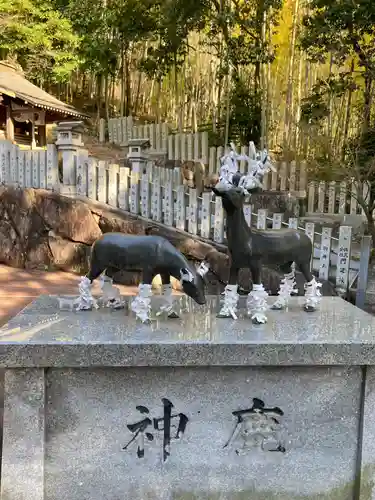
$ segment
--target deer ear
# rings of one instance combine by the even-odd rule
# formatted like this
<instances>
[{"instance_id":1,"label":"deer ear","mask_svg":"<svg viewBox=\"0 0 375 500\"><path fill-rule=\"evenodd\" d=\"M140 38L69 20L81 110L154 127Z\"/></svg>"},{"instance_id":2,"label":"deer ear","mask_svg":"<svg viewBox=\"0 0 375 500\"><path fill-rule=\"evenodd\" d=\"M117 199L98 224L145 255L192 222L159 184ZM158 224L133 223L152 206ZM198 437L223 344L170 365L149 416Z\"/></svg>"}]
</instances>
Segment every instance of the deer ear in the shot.
<instances>
[{"instance_id":1,"label":"deer ear","mask_svg":"<svg viewBox=\"0 0 375 500\"><path fill-rule=\"evenodd\" d=\"M181 281L192 282L194 281L194 277L192 273L186 268L182 268L180 271Z\"/></svg>"}]
</instances>

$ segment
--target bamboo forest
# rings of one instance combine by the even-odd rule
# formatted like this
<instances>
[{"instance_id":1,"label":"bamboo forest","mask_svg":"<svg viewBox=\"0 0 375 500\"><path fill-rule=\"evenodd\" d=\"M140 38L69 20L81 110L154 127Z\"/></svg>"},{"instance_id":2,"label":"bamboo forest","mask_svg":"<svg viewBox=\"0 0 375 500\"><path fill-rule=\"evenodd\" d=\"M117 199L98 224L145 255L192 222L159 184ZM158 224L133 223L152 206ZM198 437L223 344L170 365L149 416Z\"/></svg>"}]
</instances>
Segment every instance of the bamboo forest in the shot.
<instances>
[{"instance_id":1,"label":"bamboo forest","mask_svg":"<svg viewBox=\"0 0 375 500\"><path fill-rule=\"evenodd\" d=\"M374 119L375 61L375 3L370 0L215 0L41 0L0 0L0 58L14 61L21 66L27 78L50 93L88 113L94 126L100 117L133 116L144 122L168 122L177 132L208 130L210 145L222 145L230 139L242 144L251 141L274 150L286 160L304 158L326 180L340 175L344 165L360 164L370 171L375 139Z\"/></svg>"}]
</instances>

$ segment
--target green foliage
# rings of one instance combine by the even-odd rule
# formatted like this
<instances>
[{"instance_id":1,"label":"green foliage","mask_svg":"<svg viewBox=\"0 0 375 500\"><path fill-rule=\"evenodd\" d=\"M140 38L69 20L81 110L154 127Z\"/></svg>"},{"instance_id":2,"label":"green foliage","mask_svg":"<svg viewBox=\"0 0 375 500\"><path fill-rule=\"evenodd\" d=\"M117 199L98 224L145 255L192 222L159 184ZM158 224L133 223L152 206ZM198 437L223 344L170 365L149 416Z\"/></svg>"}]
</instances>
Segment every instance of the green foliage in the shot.
<instances>
[{"instance_id":1,"label":"green foliage","mask_svg":"<svg viewBox=\"0 0 375 500\"><path fill-rule=\"evenodd\" d=\"M102 0L55 0L55 6L68 17L75 31L80 36L80 43L77 49L80 59L81 65L81 69L95 75L102 74L115 74L118 56L117 51L117 46L112 37L109 36L110 32L111 14L110 10L104 7Z\"/></svg>"},{"instance_id":2,"label":"green foliage","mask_svg":"<svg viewBox=\"0 0 375 500\"><path fill-rule=\"evenodd\" d=\"M153 9L156 16L153 32L156 42L155 46L150 47L146 57L141 61L140 66L148 76L160 78L166 75L172 67L178 69L183 63L186 57L188 49L188 36L191 32L200 30L204 28L208 9L208 3L204 0L192 0L188 2L185 0L165 0L158 5L158 9Z\"/></svg>"},{"instance_id":3,"label":"green foliage","mask_svg":"<svg viewBox=\"0 0 375 500\"><path fill-rule=\"evenodd\" d=\"M328 117L330 112L329 107L329 99L332 98L342 97L348 90L356 90L357 86L351 73L343 71L337 74L331 74L327 79L318 79L315 85L313 86L309 96L302 100L301 111L301 121L303 124L322 127L324 120Z\"/></svg>"},{"instance_id":4,"label":"green foliage","mask_svg":"<svg viewBox=\"0 0 375 500\"><path fill-rule=\"evenodd\" d=\"M238 0L234 2L219 2L212 0L209 21L207 25L207 33L210 45L215 47L220 54L219 42L220 34L225 42L225 58L235 67L272 62L275 56L270 40L262 36L262 29L264 22L264 15L267 15L268 22L276 27L278 20L278 15L282 6L282 0L267 0L263 1L253 0Z\"/></svg>"},{"instance_id":5,"label":"green foliage","mask_svg":"<svg viewBox=\"0 0 375 500\"><path fill-rule=\"evenodd\" d=\"M78 66L78 59L75 52L79 42L79 38L73 31L70 21L54 9L49 0L0 0L0 21L1 25L0 34L0 49L9 57L16 58L30 78L34 79L41 83L46 81L53 82L62 82L68 80L72 71Z\"/></svg>"},{"instance_id":6,"label":"green foliage","mask_svg":"<svg viewBox=\"0 0 375 500\"><path fill-rule=\"evenodd\" d=\"M312 0L309 4L310 13L304 17L303 22L304 27L300 41L302 47L312 62L325 63L330 57L334 66L345 69L335 81L327 82L324 91L320 91L318 97L314 89L312 96L312 109L316 105L320 106L324 94L337 97L350 86L355 86L352 75L353 71L349 72L347 70L351 64L360 71L354 71L360 79L356 87L362 91L364 121L365 129L371 125L371 105L372 95L371 88L375 75L375 3L371 0L336 0L332 2L325 0Z\"/></svg>"},{"instance_id":7,"label":"green foliage","mask_svg":"<svg viewBox=\"0 0 375 500\"><path fill-rule=\"evenodd\" d=\"M230 136L232 139L236 138L240 144L247 144L252 141L259 146L261 134L261 96L258 90L249 90L246 84L240 79L236 79L232 92L231 101L230 126Z\"/></svg>"},{"instance_id":8,"label":"green foliage","mask_svg":"<svg viewBox=\"0 0 375 500\"><path fill-rule=\"evenodd\" d=\"M303 48L309 55L312 60L320 62L326 59L328 52L334 53L336 65L342 65L350 56L357 55L359 59L359 65L365 67L372 62L375 54L373 39L375 31L375 3L371 0L337 0L332 2L325 0L313 0L309 4L310 13L303 19L304 30L301 42Z\"/></svg>"}]
</instances>

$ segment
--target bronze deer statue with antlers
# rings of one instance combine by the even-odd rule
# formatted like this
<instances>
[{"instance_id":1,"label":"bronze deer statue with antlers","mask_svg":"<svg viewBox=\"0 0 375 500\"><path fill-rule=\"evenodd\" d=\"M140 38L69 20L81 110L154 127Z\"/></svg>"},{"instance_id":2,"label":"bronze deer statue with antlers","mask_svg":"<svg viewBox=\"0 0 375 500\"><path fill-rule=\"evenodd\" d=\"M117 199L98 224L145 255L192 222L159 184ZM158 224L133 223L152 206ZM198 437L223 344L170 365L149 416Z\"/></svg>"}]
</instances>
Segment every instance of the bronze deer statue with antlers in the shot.
<instances>
[{"instance_id":1,"label":"bronze deer statue with antlers","mask_svg":"<svg viewBox=\"0 0 375 500\"><path fill-rule=\"evenodd\" d=\"M306 280L304 309L309 312L317 309L321 295L320 290L321 284L317 282L311 272L310 267L312 252L312 242L307 235L297 230L289 228L277 230L260 230L249 227L244 216L243 207L245 199L249 193L244 186L243 177L240 173L232 177L231 182L221 179L212 188L213 193L221 198L226 217L226 228L228 247L231 257L229 280L224 292L224 302L218 317L236 317L236 311L238 299L238 275L241 268L249 268L253 279L253 288L248 297L248 311L254 324L266 323L267 319L266 315L268 294L264 289L261 278L261 269L264 264L278 265L284 274L279 291L279 296L272 308L277 309L286 309L290 294L297 292L293 262L297 265Z\"/></svg>"}]
</instances>

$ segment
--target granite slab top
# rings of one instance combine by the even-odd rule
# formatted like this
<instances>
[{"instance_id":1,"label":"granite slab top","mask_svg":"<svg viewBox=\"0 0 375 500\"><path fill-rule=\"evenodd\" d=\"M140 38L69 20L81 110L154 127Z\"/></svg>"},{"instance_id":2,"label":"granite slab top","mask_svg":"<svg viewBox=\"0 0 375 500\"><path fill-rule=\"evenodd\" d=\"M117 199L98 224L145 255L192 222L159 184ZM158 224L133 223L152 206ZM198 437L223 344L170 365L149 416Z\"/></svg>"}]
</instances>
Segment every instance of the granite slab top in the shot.
<instances>
[{"instance_id":1,"label":"granite slab top","mask_svg":"<svg viewBox=\"0 0 375 500\"><path fill-rule=\"evenodd\" d=\"M244 308L246 297L241 297L237 320L216 318L221 296L208 296L206 306L199 306L185 296L177 296L175 302L180 315L180 319L155 318L150 325L141 324L128 309L130 296L124 309L115 311L108 309L83 312L60 311L57 296L42 295L30 304L0 329L0 367L77 367L110 366L163 366L308 365L375 365L375 318L351 304L337 297L323 297L319 310L311 313L303 312L303 297L292 297L287 311L268 311L268 322L264 325L253 325ZM157 310L160 297L153 296L153 311Z\"/></svg>"}]
</instances>

